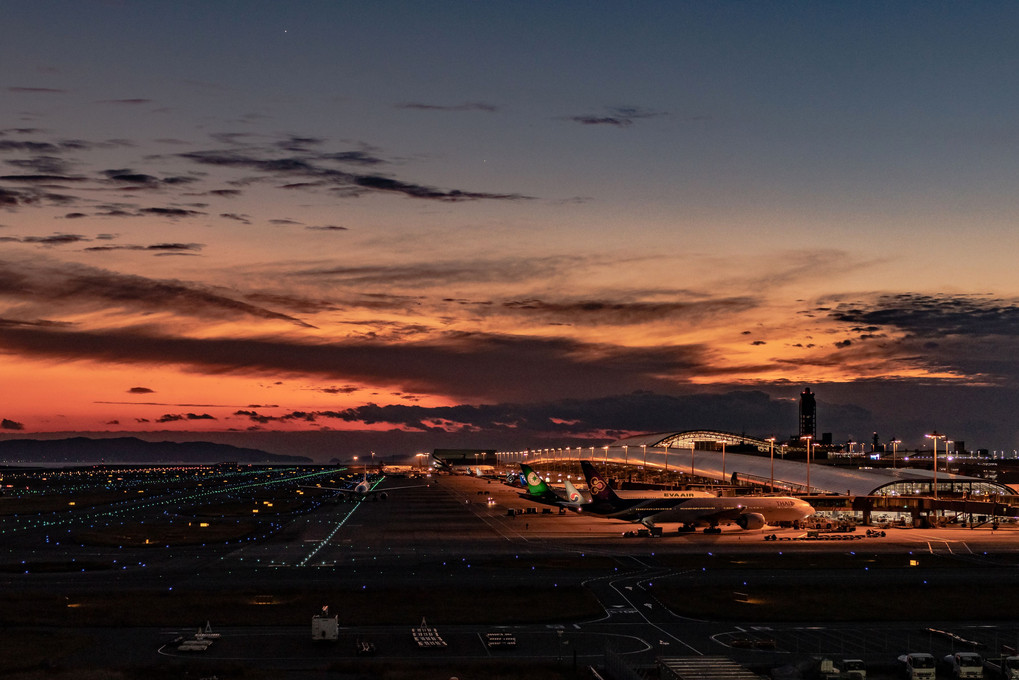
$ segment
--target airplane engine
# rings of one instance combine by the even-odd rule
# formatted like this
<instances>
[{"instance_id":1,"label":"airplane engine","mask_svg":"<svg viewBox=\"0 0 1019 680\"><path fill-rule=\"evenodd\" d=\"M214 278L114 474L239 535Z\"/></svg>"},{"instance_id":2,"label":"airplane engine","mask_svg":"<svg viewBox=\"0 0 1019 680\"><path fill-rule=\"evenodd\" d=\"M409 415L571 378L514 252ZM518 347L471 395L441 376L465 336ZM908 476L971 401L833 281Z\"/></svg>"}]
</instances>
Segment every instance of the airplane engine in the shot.
<instances>
[{"instance_id":1,"label":"airplane engine","mask_svg":"<svg viewBox=\"0 0 1019 680\"><path fill-rule=\"evenodd\" d=\"M388 494L385 492L380 492L377 497L381 500L385 500L388 498Z\"/></svg>"},{"instance_id":2,"label":"airplane engine","mask_svg":"<svg viewBox=\"0 0 1019 680\"><path fill-rule=\"evenodd\" d=\"M761 513L743 513L736 518L735 522L741 529L762 529L766 524L765 518Z\"/></svg>"}]
</instances>

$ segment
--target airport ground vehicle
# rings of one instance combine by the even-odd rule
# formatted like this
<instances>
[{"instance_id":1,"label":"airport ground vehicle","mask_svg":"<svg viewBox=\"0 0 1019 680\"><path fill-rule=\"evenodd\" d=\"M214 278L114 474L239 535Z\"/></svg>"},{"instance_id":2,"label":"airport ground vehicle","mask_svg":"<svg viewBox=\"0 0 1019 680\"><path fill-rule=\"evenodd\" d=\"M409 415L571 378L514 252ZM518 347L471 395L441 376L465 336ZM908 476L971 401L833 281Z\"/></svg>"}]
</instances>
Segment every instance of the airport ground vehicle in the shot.
<instances>
[{"instance_id":1,"label":"airport ground vehicle","mask_svg":"<svg viewBox=\"0 0 1019 680\"><path fill-rule=\"evenodd\" d=\"M930 653L917 652L913 652L899 656L898 660L904 664L905 675L908 680L935 680L936 666L934 657Z\"/></svg>"},{"instance_id":2,"label":"airport ground vehicle","mask_svg":"<svg viewBox=\"0 0 1019 680\"><path fill-rule=\"evenodd\" d=\"M983 661L980 655L974 652L959 651L945 657L945 661L950 665L953 676L956 680L978 679L983 677Z\"/></svg>"},{"instance_id":3,"label":"airport ground vehicle","mask_svg":"<svg viewBox=\"0 0 1019 680\"><path fill-rule=\"evenodd\" d=\"M842 658L836 664L836 668L839 672L841 678L849 680L866 680L867 674L866 666L861 659L847 658Z\"/></svg>"},{"instance_id":4,"label":"airport ground vehicle","mask_svg":"<svg viewBox=\"0 0 1019 680\"><path fill-rule=\"evenodd\" d=\"M1019 656L1012 655L1000 658L985 659L984 664L984 668L989 672L992 677L996 677L1002 680L1019 680Z\"/></svg>"}]
</instances>

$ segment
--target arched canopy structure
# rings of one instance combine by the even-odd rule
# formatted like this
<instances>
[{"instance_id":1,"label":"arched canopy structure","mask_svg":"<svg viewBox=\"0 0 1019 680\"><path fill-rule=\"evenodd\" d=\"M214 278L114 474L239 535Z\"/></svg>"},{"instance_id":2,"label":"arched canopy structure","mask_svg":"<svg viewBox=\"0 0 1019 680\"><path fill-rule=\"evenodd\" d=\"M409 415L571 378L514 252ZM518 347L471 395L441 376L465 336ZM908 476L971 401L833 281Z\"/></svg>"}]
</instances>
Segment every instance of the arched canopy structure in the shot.
<instances>
[{"instance_id":1,"label":"arched canopy structure","mask_svg":"<svg viewBox=\"0 0 1019 680\"><path fill-rule=\"evenodd\" d=\"M745 435L715 430L688 430L690 431L655 433L625 438L614 442L611 447L633 446L662 447L685 449L712 450L720 447L723 442L729 447L754 447L762 453L768 453L772 445L771 441Z\"/></svg>"}]
</instances>

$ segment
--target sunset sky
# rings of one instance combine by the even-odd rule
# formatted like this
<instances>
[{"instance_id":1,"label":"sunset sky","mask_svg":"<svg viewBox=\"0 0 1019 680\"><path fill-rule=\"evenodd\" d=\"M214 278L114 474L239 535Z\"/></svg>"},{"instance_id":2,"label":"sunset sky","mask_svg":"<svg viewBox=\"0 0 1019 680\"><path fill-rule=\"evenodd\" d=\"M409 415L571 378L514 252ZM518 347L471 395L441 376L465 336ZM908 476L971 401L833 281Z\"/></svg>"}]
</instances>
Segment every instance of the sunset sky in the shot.
<instances>
[{"instance_id":1,"label":"sunset sky","mask_svg":"<svg viewBox=\"0 0 1019 680\"><path fill-rule=\"evenodd\" d=\"M818 428L840 441L898 437L910 448L935 428L972 448L1019 449L1019 267L1019 40L1019 4L1002 2L180 2L41 0L4 4L0 44L0 437L154 432L160 437L214 439L321 458L373 449L393 455L440 447L522 448L607 440L639 432L708 427L785 438L796 431L796 399L806 385L818 395Z\"/></svg>"}]
</instances>

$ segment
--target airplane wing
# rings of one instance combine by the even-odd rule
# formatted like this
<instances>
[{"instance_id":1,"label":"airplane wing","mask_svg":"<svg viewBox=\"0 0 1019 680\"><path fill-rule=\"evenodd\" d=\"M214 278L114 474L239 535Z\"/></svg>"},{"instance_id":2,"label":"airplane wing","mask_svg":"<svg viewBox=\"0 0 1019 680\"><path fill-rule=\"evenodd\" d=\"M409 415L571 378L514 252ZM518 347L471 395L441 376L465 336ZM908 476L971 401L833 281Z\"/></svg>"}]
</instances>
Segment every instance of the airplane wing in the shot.
<instances>
[{"instance_id":1,"label":"airplane wing","mask_svg":"<svg viewBox=\"0 0 1019 680\"><path fill-rule=\"evenodd\" d=\"M703 524L714 525L734 521L743 513L744 509L739 507L717 508L689 508L678 507L662 511L654 515L649 516L653 521L666 522L679 522L685 524Z\"/></svg>"},{"instance_id":2,"label":"airplane wing","mask_svg":"<svg viewBox=\"0 0 1019 680\"><path fill-rule=\"evenodd\" d=\"M607 517L637 521L650 517L653 517L664 512L673 512L676 508L690 499L673 499L675 500L653 498L639 501L619 510L606 514Z\"/></svg>"}]
</instances>

